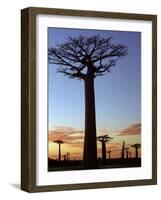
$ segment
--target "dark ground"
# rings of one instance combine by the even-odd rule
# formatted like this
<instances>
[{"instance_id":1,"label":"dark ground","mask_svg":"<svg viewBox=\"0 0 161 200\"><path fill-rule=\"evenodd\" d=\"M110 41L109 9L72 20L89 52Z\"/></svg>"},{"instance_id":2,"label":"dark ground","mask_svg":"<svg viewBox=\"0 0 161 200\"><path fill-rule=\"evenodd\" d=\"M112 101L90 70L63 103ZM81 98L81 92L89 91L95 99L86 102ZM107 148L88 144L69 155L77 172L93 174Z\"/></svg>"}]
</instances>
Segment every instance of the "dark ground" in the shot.
<instances>
[{"instance_id":1,"label":"dark ground","mask_svg":"<svg viewBox=\"0 0 161 200\"><path fill-rule=\"evenodd\" d=\"M104 163L101 159L99 160L98 161L98 168L96 169L100 169L117 168L122 168L137 167L141 167L141 158L135 159L137 158L133 158L123 159L118 158L116 159L107 159ZM79 170L83 170L82 160L68 160L70 161L64 160L60 161L56 160L48 159L48 171L60 171Z\"/></svg>"}]
</instances>

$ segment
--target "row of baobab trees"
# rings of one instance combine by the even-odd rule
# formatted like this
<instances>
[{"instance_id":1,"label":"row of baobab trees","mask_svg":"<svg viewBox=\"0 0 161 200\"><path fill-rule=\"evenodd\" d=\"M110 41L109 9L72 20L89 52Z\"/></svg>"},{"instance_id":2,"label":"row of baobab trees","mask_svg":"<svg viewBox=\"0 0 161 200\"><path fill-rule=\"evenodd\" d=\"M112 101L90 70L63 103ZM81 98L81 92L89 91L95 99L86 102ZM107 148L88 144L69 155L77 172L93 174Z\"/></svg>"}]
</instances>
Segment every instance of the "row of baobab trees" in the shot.
<instances>
[{"instance_id":1,"label":"row of baobab trees","mask_svg":"<svg viewBox=\"0 0 161 200\"><path fill-rule=\"evenodd\" d=\"M101 141L102 149L102 160L105 161L106 161L106 153L108 153L108 159L111 159L111 155L112 151L110 150L107 151L106 148L106 144L110 142L113 138L108 135L101 135L103 136L98 136L97 139L100 143ZM119 158L123 159L127 158L125 159L131 158L132 153L131 153L129 145L128 147L125 145L125 141L124 140L122 144L121 157ZM138 149L141 148L141 144L137 143L130 146L135 149L135 158L138 159L139 157ZM53 141L58 144L59 147L58 160L61 161L61 145L65 143L64 141L60 140L55 140L57 141ZM67 154L63 155L64 156L64 160L69 160L70 153L68 151Z\"/></svg>"}]
</instances>

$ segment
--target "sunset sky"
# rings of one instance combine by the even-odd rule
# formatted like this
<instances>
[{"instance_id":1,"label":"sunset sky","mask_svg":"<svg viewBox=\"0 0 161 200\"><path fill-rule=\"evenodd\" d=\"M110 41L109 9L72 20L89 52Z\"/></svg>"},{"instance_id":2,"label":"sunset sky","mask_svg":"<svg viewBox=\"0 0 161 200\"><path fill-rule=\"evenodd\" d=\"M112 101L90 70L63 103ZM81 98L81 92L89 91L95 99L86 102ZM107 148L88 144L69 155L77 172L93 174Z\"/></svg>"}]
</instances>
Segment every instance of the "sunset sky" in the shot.
<instances>
[{"instance_id":1,"label":"sunset sky","mask_svg":"<svg viewBox=\"0 0 161 200\"><path fill-rule=\"evenodd\" d=\"M119 60L116 65L112 70L112 72L95 79L95 90L96 112L97 136L107 134L114 138L107 145L107 151L112 150L111 157L120 157L120 153L122 146L122 141L125 141L127 147L129 147L135 143L141 143L141 51L141 33L137 32L133 32L94 30L89 30L54 28L48 28L48 47L55 47L56 44L60 44L66 42L69 37L76 37L80 35L87 36L99 35L106 38L109 37L113 37L113 43L120 43L128 46L128 55L124 58ZM52 142L53 141L59 139L63 140L65 142L62 146L62 156L69 152L71 159L82 159L84 130L84 85L82 81L71 79L60 73L55 73L58 66L48 64L48 123L49 157L55 159L58 157L58 145ZM101 145L98 141L98 157L101 157ZM134 149L130 148L133 157L134 155Z\"/></svg>"}]
</instances>

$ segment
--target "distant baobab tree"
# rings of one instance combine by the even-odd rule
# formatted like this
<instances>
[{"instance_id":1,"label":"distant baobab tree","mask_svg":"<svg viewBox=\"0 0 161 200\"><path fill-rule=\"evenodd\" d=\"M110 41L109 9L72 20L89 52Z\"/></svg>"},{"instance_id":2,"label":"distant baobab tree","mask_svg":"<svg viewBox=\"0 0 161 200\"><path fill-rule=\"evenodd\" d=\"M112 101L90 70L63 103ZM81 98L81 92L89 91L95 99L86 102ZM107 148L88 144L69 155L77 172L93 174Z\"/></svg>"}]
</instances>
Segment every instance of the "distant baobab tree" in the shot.
<instances>
[{"instance_id":1,"label":"distant baobab tree","mask_svg":"<svg viewBox=\"0 0 161 200\"><path fill-rule=\"evenodd\" d=\"M89 36L91 37L85 37L80 35L80 36L73 38L69 37L67 42L56 46L55 48L51 47L48 50L48 59L50 64L54 64L59 65L56 71L62 73L70 78L75 79L83 80L85 89L85 134L84 141L83 160L84 168L88 169L93 168L97 168L97 155L96 132L95 102L94 79L99 76L103 76L106 72L110 72L111 68L115 66L118 59L122 58L127 55L127 47L122 44L115 44L111 43L112 38L104 38L99 35Z\"/></svg>"},{"instance_id":2,"label":"distant baobab tree","mask_svg":"<svg viewBox=\"0 0 161 200\"><path fill-rule=\"evenodd\" d=\"M64 161L68 160L67 159L67 155L64 155Z\"/></svg>"},{"instance_id":3,"label":"distant baobab tree","mask_svg":"<svg viewBox=\"0 0 161 200\"><path fill-rule=\"evenodd\" d=\"M125 157L125 141L123 141L122 146L121 158L124 159Z\"/></svg>"},{"instance_id":4,"label":"distant baobab tree","mask_svg":"<svg viewBox=\"0 0 161 200\"><path fill-rule=\"evenodd\" d=\"M135 158L138 158L138 149L141 148L141 144L136 143L136 144L131 145L131 147L135 148Z\"/></svg>"},{"instance_id":5,"label":"distant baobab tree","mask_svg":"<svg viewBox=\"0 0 161 200\"><path fill-rule=\"evenodd\" d=\"M132 153L130 151L129 154L129 158L131 158Z\"/></svg>"},{"instance_id":6,"label":"distant baobab tree","mask_svg":"<svg viewBox=\"0 0 161 200\"><path fill-rule=\"evenodd\" d=\"M58 160L61 161L61 144L65 143L61 140L57 140L53 142L57 143L59 146L59 151Z\"/></svg>"},{"instance_id":7,"label":"distant baobab tree","mask_svg":"<svg viewBox=\"0 0 161 200\"><path fill-rule=\"evenodd\" d=\"M111 152L113 151L110 150L108 151L107 152L109 156L109 159L111 159Z\"/></svg>"},{"instance_id":8,"label":"distant baobab tree","mask_svg":"<svg viewBox=\"0 0 161 200\"><path fill-rule=\"evenodd\" d=\"M66 155L67 155L67 160L70 160L70 153L68 151Z\"/></svg>"},{"instance_id":9,"label":"distant baobab tree","mask_svg":"<svg viewBox=\"0 0 161 200\"><path fill-rule=\"evenodd\" d=\"M101 135L103 136L98 136L97 139L100 143L101 141L102 147L102 160L105 161L106 159L106 143L107 143L112 139L114 139L108 135Z\"/></svg>"},{"instance_id":10,"label":"distant baobab tree","mask_svg":"<svg viewBox=\"0 0 161 200\"><path fill-rule=\"evenodd\" d=\"M125 147L126 155L127 160L129 157L129 147Z\"/></svg>"}]
</instances>

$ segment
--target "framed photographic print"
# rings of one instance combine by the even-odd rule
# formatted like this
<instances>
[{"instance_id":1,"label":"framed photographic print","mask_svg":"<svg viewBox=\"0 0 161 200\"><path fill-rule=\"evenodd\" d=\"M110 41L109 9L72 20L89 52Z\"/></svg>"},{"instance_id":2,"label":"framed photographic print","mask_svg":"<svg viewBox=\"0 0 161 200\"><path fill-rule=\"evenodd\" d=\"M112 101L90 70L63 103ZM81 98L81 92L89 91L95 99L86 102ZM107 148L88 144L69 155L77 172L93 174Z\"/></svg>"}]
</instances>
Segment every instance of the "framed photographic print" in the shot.
<instances>
[{"instance_id":1,"label":"framed photographic print","mask_svg":"<svg viewBox=\"0 0 161 200\"><path fill-rule=\"evenodd\" d=\"M152 15L88 11L30 7L22 10L21 15L21 61L22 67L21 86L21 108L22 112L21 131L21 188L26 191L33 192L98 188L144 185L153 185L157 183L157 15Z\"/></svg>"}]
</instances>

